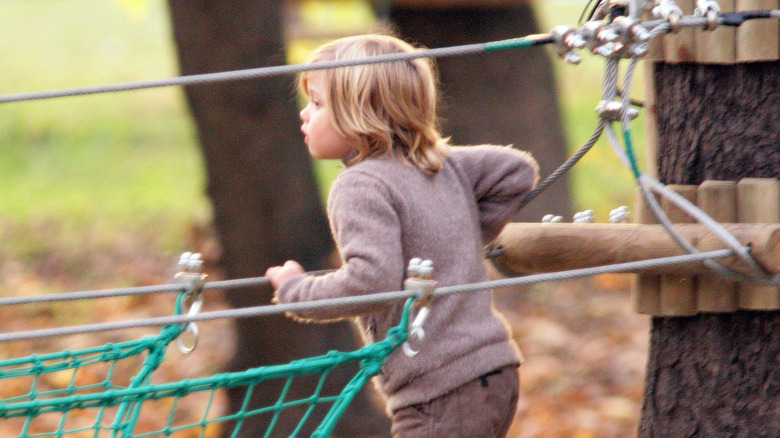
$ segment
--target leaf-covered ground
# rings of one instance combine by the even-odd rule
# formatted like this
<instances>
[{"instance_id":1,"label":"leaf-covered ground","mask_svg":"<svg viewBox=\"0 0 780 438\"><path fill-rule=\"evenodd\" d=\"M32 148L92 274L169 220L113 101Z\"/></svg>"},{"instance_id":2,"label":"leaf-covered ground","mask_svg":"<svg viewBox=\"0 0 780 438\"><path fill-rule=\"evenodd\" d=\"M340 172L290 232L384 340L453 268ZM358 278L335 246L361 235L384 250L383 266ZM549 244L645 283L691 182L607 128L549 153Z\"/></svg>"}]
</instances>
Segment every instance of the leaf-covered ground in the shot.
<instances>
[{"instance_id":1,"label":"leaf-covered ground","mask_svg":"<svg viewBox=\"0 0 780 438\"><path fill-rule=\"evenodd\" d=\"M496 302L513 328L515 339L525 355L525 362L521 369L521 396L517 418L511 429L511 437L635 437L638 423L648 340L649 319L630 311L629 277L615 275L496 291ZM31 264L5 259L0 264L0 289L4 296L22 296L56 292L169 283L173 274L173 262L128 239L125 245L120 237L109 253L72 248L42 251ZM160 294L134 298L112 298L79 302L17 306L0 308L0 333L101 322L128 320L170 315L173 303L173 295ZM211 375L222 370L233 351L232 328L229 320L200 323L200 344L192 354L185 356L172 347L153 381L159 383ZM89 347L155 333L155 329L134 329L0 344L0 359ZM199 422L208 401L206 395L184 398L177 409L176 422ZM158 401L143 410L138 427L152 429L165 427L171 406ZM27 391L32 381L18 379L0 379L0 394L4 398ZM94 412L76 410L68 417L69 427L94 425ZM66 387L73 375L60 373L42 379L38 389ZM57 429L60 416L41 416L27 433ZM0 424L0 436L17 436L22 426L21 420L2 420ZM222 291L207 294L205 310L225 309ZM219 393L214 403L214 413L224 407L224 394ZM199 436L200 430L194 429L173 436L186 438ZM220 430L211 426L203 436L215 438ZM211 280L220 278L218 269L210 267ZM72 437L93 436L91 432L85 431ZM87 372L78 379L90 379Z\"/></svg>"}]
</instances>

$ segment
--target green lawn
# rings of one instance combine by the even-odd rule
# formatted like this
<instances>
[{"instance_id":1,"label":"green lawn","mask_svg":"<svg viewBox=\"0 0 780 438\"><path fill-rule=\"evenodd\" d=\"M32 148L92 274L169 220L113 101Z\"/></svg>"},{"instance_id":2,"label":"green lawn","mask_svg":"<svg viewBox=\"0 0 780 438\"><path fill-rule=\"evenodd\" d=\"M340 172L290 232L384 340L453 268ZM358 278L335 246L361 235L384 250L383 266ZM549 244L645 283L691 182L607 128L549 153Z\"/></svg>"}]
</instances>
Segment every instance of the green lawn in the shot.
<instances>
[{"instance_id":1,"label":"green lawn","mask_svg":"<svg viewBox=\"0 0 780 438\"><path fill-rule=\"evenodd\" d=\"M178 251L187 223L208 213L208 204L202 193L204 176L192 126L178 88L169 88L112 94L4 104L0 108L0 218L14 233L3 237L6 255L12 258L37 255L36 245L46 246L81 242L86 234L108 245L119 233L158 234L154 240L163 250ZM177 72L164 1L152 0L139 10L126 7L124 2L60 1L0 2L0 31L5 49L4 67L0 73L0 94L112 83L175 76ZM144 2L126 2L143 6Z\"/></svg>"},{"instance_id":2,"label":"green lawn","mask_svg":"<svg viewBox=\"0 0 780 438\"><path fill-rule=\"evenodd\" d=\"M87 234L99 245L110 247L118 234L134 234L165 255L181 252L188 225L209 220L209 204L205 197L203 167L192 125L177 87L149 90L19 103L0 104L0 239L0 263L5 259L28 260L40 254L40 246L78 245ZM175 76L177 72L165 1L161 0L109 1L71 0L52 1L30 0L0 2L0 37L4 43L4 67L0 72L0 94L130 81ZM572 184L579 207L595 209L601 221L611 209L630 201L632 183L630 174L613 155L603 139L573 172ZM597 122L594 109L600 98L602 59L586 55L582 65L571 66L556 58L556 68L563 100L564 123L572 151L586 140ZM343 3L338 9L324 9L322 4L310 4L302 16L317 26L327 27L333 22L366 21L367 9ZM583 2L567 0L539 2L544 31L558 24L576 24ZM291 60L299 63L311 46L301 41L291 46ZM327 162L317 166L324 186L335 175L335 168ZM641 123L635 123L635 139L641 150ZM633 88L641 92L641 73Z\"/></svg>"}]
</instances>

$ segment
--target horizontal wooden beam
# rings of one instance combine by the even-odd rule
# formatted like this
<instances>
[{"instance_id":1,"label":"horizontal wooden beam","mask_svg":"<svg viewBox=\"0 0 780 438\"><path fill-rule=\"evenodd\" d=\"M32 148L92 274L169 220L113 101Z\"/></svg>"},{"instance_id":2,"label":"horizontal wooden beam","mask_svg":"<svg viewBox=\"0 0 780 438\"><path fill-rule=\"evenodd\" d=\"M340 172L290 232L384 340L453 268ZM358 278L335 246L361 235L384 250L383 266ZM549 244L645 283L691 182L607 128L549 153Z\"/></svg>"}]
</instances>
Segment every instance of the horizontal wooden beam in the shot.
<instances>
[{"instance_id":1,"label":"horizontal wooden beam","mask_svg":"<svg viewBox=\"0 0 780 438\"><path fill-rule=\"evenodd\" d=\"M561 223L509 223L494 243L503 250L503 254L492 261L499 269L516 273L521 275L526 274L562 271L681 255L685 253L661 225L629 224ZM780 273L780 224L722 224L742 245L751 245L753 258L770 273ZM728 248L708 227L698 224L675 224L675 229L689 242L701 252L711 251ZM692 275L711 271L699 262L655 268L642 271L647 273ZM753 272L736 256L717 260L724 266L748 274Z\"/></svg>"}]
</instances>

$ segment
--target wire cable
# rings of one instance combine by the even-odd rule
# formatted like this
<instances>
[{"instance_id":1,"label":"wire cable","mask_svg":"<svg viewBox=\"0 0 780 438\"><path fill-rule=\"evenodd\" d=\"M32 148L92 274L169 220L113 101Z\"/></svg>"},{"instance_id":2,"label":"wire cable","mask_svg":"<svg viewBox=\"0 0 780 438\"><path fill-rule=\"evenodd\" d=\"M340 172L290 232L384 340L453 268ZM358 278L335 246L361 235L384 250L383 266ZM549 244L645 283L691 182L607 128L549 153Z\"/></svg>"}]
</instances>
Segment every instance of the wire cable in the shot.
<instances>
[{"instance_id":1,"label":"wire cable","mask_svg":"<svg viewBox=\"0 0 780 438\"><path fill-rule=\"evenodd\" d=\"M0 103L6 103L116 92L174 86L189 86L232 81L264 78L318 70L331 69L361 65L412 60L420 58L432 58L467 55L495 51L529 47L553 42L549 35L530 35L526 37L481 43L441 48L419 50L412 52L396 53L349 60L326 61L306 64L283 65L233 71L190 75L161 79L137 81L106 85L81 87L55 90L0 95Z\"/></svg>"},{"instance_id":2,"label":"wire cable","mask_svg":"<svg viewBox=\"0 0 780 438\"><path fill-rule=\"evenodd\" d=\"M0 343L116 330L190 323L220 319L257 317L336 308L346 306L387 303L417 297L418 291L405 290L295 303L260 306L207 312L191 315L180 315L106 323L25 331L10 333L0 333ZM626 273L668 265L698 262L714 258L730 257L736 252L730 248L702 253L691 254L566 271L540 274L482 282L478 283L437 288L434 292L433 296L444 296L459 293L483 291L497 288L532 284L542 282L567 280L609 273Z\"/></svg>"}]
</instances>

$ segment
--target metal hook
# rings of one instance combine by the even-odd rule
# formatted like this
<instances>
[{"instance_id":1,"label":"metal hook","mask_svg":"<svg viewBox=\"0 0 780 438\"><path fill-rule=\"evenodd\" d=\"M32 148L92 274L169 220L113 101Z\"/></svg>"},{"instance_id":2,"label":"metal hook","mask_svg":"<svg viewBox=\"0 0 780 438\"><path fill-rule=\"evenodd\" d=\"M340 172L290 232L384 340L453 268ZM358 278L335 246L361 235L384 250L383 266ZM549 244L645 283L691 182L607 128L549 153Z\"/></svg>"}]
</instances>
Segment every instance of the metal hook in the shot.
<instances>
[{"instance_id":1,"label":"metal hook","mask_svg":"<svg viewBox=\"0 0 780 438\"><path fill-rule=\"evenodd\" d=\"M179 351L183 354L188 354L192 352L197 346L199 337L199 329L195 323L188 323L185 329L177 338L177 344ZM184 339L184 335L187 333L192 333L192 345L186 345Z\"/></svg>"},{"instance_id":2,"label":"metal hook","mask_svg":"<svg viewBox=\"0 0 780 438\"><path fill-rule=\"evenodd\" d=\"M188 317L193 317L199 313L203 305L203 288L207 275L201 273L203 262L199 253L194 253L184 252L181 257L178 266L180 270L174 277L183 283L188 285L182 302L192 301L188 311ZM177 344L180 351L184 354L188 354L196 348L198 341L199 331L197 325L193 322L184 323L184 331L177 339ZM182 336L185 333L192 333L193 341L191 346L185 345Z\"/></svg>"},{"instance_id":3,"label":"metal hook","mask_svg":"<svg viewBox=\"0 0 780 438\"><path fill-rule=\"evenodd\" d=\"M430 312L430 306L429 305L420 308L412 323L410 325L408 339L403 345L403 351L408 357L412 357L418 354L421 351L413 349L409 341L416 340L418 344L424 343L425 337L425 333L423 326Z\"/></svg>"}]
</instances>

